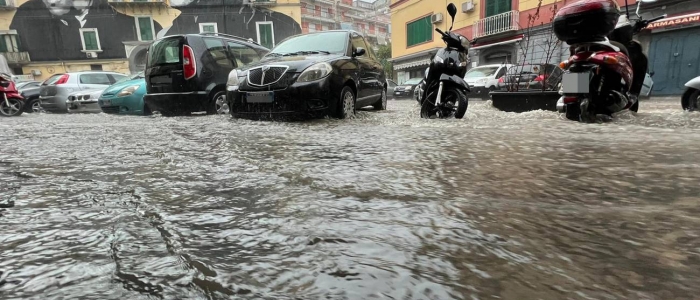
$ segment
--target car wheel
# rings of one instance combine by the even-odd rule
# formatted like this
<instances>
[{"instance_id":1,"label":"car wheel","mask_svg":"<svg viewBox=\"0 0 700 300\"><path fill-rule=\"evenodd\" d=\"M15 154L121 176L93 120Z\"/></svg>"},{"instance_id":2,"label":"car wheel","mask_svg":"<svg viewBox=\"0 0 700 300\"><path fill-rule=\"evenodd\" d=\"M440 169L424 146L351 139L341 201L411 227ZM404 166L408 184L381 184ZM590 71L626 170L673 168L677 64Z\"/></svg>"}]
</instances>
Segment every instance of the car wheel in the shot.
<instances>
[{"instance_id":1,"label":"car wheel","mask_svg":"<svg viewBox=\"0 0 700 300\"><path fill-rule=\"evenodd\" d=\"M348 86L345 86L341 92L339 101L337 114L337 118L341 119L345 119L353 117L355 113L355 105L356 103L355 96L352 89Z\"/></svg>"},{"instance_id":2,"label":"car wheel","mask_svg":"<svg viewBox=\"0 0 700 300\"><path fill-rule=\"evenodd\" d=\"M697 110L700 105L700 90L695 89L691 88L688 88L685 92L682 97L682 107L684 110L693 111Z\"/></svg>"},{"instance_id":3,"label":"car wheel","mask_svg":"<svg viewBox=\"0 0 700 300\"><path fill-rule=\"evenodd\" d=\"M213 97L210 100L209 105L206 112L209 115L222 113L221 111L225 106L226 111L224 112L223 113L228 113L228 106L226 103L226 95L224 91L220 91L216 93L215 93Z\"/></svg>"},{"instance_id":4,"label":"car wheel","mask_svg":"<svg viewBox=\"0 0 700 300\"><path fill-rule=\"evenodd\" d=\"M34 99L27 103L25 107L25 112L30 113L36 113L43 112L43 110L41 106L41 101L38 99Z\"/></svg>"},{"instance_id":5,"label":"car wheel","mask_svg":"<svg viewBox=\"0 0 700 300\"><path fill-rule=\"evenodd\" d=\"M386 110L387 108L387 94L386 89L383 89L382 92L381 97L378 102L374 104L374 109L377 110Z\"/></svg>"}]
</instances>

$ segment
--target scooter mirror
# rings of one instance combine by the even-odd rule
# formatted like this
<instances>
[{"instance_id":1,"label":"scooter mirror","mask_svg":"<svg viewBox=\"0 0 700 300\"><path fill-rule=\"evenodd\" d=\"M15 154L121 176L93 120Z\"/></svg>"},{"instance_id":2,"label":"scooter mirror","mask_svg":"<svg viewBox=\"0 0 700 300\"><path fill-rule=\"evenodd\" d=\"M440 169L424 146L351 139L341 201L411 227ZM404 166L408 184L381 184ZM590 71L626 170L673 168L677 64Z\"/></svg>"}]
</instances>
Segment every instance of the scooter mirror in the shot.
<instances>
[{"instance_id":1,"label":"scooter mirror","mask_svg":"<svg viewBox=\"0 0 700 300\"><path fill-rule=\"evenodd\" d=\"M448 14L451 16L451 23L452 23L449 30L451 31L454 24L455 18L457 11L457 10L456 6L452 3L450 3L447 7Z\"/></svg>"},{"instance_id":2,"label":"scooter mirror","mask_svg":"<svg viewBox=\"0 0 700 300\"><path fill-rule=\"evenodd\" d=\"M637 17L640 17L639 13L640 9L642 3L652 3L658 1L656 0L641 0L637 2L637 6L636 11L635 13Z\"/></svg>"}]
</instances>

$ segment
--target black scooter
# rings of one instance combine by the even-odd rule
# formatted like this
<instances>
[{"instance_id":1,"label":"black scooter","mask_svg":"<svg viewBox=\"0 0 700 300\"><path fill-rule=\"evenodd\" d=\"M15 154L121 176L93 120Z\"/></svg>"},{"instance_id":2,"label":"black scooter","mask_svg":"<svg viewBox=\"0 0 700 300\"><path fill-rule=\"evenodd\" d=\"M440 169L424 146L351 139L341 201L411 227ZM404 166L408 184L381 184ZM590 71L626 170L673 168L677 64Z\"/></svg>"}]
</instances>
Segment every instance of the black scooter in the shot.
<instances>
[{"instance_id":1,"label":"black scooter","mask_svg":"<svg viewBox=\"0 0 700 300\"><path fill-rule=\"evenodd\" d=\"M468 50L469 40L458 34L451 32L457 10L456 6L451 3L446 8L452 19L452 24L446 33L438 28L434 29L442 35L442 40L446 43L446 47L439 50L432 59L429 67L426 71L424 78L418 86L418 100L421 105L421 118L448 118L452 116L460 119L465 115L468 105L468 100L466 95L470 92L470 88L463 78L467 70Z\"/></svg>"}]
</instances>

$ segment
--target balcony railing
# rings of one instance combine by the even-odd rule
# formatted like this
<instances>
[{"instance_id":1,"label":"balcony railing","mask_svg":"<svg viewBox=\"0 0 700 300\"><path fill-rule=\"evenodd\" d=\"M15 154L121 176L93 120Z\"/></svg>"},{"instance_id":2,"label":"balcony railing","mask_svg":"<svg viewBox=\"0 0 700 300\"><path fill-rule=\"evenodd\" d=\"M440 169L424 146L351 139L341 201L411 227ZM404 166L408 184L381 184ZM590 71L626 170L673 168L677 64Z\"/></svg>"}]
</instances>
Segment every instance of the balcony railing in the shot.
<instances>
[{"instance_id":1,"label":"balcony railing","mask_svg":"<svg viewBox=\"0 0 700 300\"><path fill-rule=\"evenodd\" d=\"M13 10L17 9L17 7L15 1L16 0L3 0L5 1L0 0L0 10Z\"/></svg>"},{"instance_id":2,"label":"balcony railing","mask_svg":"<svg viewBox=\"0 0 700 300\"><path fill-rule=\"evenodd\" d=\"M519 11L508 11L508 12L481 19L475 22L473 28L473 37L476 38L493 35L506 32L519 30Z\"/></svg>"},{"instance_id":3,"label":"balcony railing","mask_svg":"<svg viewBox=\"0 0 700 300\"><path fill-rule=\"evenodd\" d=\"M7 62L11 64L26 63L30 62L30 57L28 52L2 52L1 54L6 58Z\"/></svg>"},{"instance_id":4,"label":"balcony railing","mask_svg":"<svg viewBox=\"0 0 700 300\"><path fill-rule=\"evenodd\" d=\"M271 6L276 4L278 2L275 0L248 0L248 2L256 6Z\"/></svg>"}]
</instances>

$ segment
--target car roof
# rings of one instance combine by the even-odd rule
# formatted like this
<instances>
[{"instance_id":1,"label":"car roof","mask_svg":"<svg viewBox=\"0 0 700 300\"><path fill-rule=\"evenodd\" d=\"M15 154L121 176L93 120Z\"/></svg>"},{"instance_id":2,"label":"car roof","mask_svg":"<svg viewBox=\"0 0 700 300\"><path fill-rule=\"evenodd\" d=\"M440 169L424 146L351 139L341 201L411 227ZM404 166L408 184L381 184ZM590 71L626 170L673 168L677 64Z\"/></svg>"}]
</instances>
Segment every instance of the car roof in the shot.
<instances>
[{"instance_id":1,"label":"car roof","mask_svg":"<svg viewBox=\"0 0 700 300\"><path fill-rule=\"evenodd\" d=\"M87 70L89 71L78 71L72 72L58 73L51 75L53 76L67 74L71 75L78 74L93 74L98 73L111 74L115 74L127 76L127 75L122 73L111 71L91 71Z\"/></svg>"},{"instance_id":2,"label":"car roof","mask_svg":"<svg viewBox=\"0 0 700 300\"><path fill-rule=\"evenodd\" d=\"M222 39L235 41L255 48L268 49L259 44L251 38L247 38L239 36L232 35L221 33L194 33L190 34L185 34L171 35L165 36L157 40L159 40L176 37L183 37L187 38L192 37L196 37L200 38L205 37L217 37Z\"/></svg>"}]
</instances>

